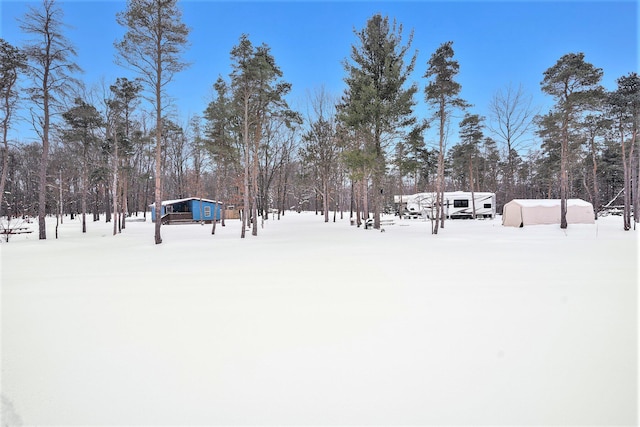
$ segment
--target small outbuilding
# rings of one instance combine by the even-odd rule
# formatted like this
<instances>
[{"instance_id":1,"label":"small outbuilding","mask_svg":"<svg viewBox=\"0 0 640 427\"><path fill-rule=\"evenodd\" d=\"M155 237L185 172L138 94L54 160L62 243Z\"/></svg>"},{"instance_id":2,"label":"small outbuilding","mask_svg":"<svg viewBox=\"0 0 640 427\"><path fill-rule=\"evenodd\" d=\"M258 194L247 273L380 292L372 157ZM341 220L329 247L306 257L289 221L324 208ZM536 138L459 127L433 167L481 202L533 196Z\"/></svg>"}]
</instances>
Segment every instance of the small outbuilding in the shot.
<instances>
[{"instance_id":1,"label":"small outbuilding","mask_svg":"<svg viewBox=\"0 0 640 427\"><path fill-rule=\"evenodd\" d=\"M209 223L215 220L217 221L221 219L221 214L222 204L212 200L192 197L182 199L162 201L161 219L163 224L197 222L203 221ZM150 205L152 221L156 222L155 204Z\"/></svg>"},{"instance_id":2,"label":"small outbuilding","mask_svg":"<svg viewBox=\"0 0 640 427\"><path fill-rule=\"evenodd\" d=\"M526 225L547 224L560 224L561 211L560 206L560 199L514 199L503 206L502 226L522 227ZM594 210L592 204L581 199L567 199L567 224L591 224L595 223Z\"/></svg>"}]
</instances>

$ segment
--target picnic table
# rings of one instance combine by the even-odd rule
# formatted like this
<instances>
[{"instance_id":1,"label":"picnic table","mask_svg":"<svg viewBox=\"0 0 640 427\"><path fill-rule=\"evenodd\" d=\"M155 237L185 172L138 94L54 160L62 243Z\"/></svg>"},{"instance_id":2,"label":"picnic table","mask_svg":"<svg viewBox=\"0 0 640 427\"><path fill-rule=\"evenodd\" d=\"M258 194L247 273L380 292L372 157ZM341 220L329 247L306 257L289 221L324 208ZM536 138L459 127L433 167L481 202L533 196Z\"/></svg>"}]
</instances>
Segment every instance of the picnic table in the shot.
<instances>
[{"instance_id":1,"label":"picnic table","mask_svg":"<svg viewBox=\"0 0 640 427\"><path fill-rule=\"evenodd\" d=\"M17 226L19 227L9 227L0 229L0 235L5 235L5 239L8 244L9 239L9 235L25 234L32 233L33 233L33 229L32 231L29 227L23 227Z\"/></svg>"},{"instance_id":2,"label":"picnic table","mask_svg":"<svg viewBox=\"0 0 640 427\"><path fill-rule=\"evenodd\" d=\"M16 234L31 233L34 231L29 229L29 227L10 227L8 228L4 228L0 230L0 234Z\"/></svg>"},{"instance_id":3,"label":"picnic table","mask_svg":"<svg viewBox=\"0 0 640 427\"><path fill-rule=\"evenodd\" d=\"M380 219L380 226L382 227L392 225L396 224L394 223L396 222L392 219ZM374 219L370 218L368 218L365 222L365 229L372 229L374 225ZM381 231L385 229L381 228Z\"/></svg>"}]
</instances>

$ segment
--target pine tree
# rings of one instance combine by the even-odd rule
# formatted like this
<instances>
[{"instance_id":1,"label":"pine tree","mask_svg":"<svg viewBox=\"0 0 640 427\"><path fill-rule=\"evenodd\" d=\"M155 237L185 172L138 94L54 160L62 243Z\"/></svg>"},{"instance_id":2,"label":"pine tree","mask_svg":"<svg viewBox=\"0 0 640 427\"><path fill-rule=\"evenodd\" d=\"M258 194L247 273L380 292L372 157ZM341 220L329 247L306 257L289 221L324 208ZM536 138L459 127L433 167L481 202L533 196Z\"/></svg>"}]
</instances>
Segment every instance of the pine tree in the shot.
<instances>
[{"instance_id":1,"label":"pine tree","mask_svg":"<svg viewBox=\"0 0 640 427\"><path fill-rule=\"evenodd\" d=\"M428 67L424 77L430 80L425 89L426 102L435 109L434 115L438 122L439 135L438 168L436 186L436 219L432 231L433 235L438 233L438 227L444 227L444 213L443 198L445 178L445 156L448 125L454 109L464 109L470 105L460 97L461 85L454 80L459 71L459 63L452 59L454 55L453 42L449 41L444 43L433 53L428 62Z\"/></svg>"},{"instance_id":2,"label":"pine tree","mask_svg":"<svg viewBox=\"0 0 640 427\"><path fill-rule=\"evenodd\" d=\"M483 138L483 123L484 118L476 114L471 114L467 113L459 125L459 133L461 144L464 148L469 174L469 186L472 197L472 218L475 219L475 210L476 212L474 192L475 193L474 164L474 160L479 156L479 145Z\"/></svg>"},{"instance_id":3,"label":"pine tree","mask_svg":"<svg viewBox=\"0 0 640 427\"><path fill-rule=\"evenodd\" d=\"M541 150L543 155L538 160L537 170L538 172L537 181L545 186L544 193L546 198L555 198L557 193L558 189L556 184L560 182L559 175L561 156L560 151L561 129L562 125L560 115L557 111L549 111L547 114L536 117L537 133L541 140Z\"/></svg>"},{"instance_id":4,"label":"pine tree","mask_svg":"<svg viewBox=\"0 0 640 427\"><path fill-rule=\"evenodd\" d=\"M127 66L137 72L153 99L156 125L155 132L156 147L155 156L155 210L156 214L155 233L155 244L162 244L161 231L162 175L163 177L162 162L163 112L164 111L165 89L176 73L185 69L189 65L181 60L180 55L188 45L189 28L181 22L182 12L177 6L177 0L128 0L126 10L117 14L117 23L126 28L124 38L115 44L119 55L117 59L120 64Z\"/></svg>"},{"instance_id":5,"label":"pine tree","mask_svg":"<svg viewBox=\"0 0 640 427\"><path fill-rule=\"evenodd\" d=\"M8 134L19 99L19 94L16 87L19 76L27 70L27 59L25 54L15 47L0 38L0 111L2 119L0 121L2 128L2 173L0 177L0 215L2 214L3 200L8 173L9 155L9 147Z\"/></svg>"},{"instance_id":6,"label":"pine tree","mask_svg":"<svg viewBox=\"0 0 640 427\"><path fill-rule=\"evenodd\" d=\"M71 109L62 114L64 120L67 126L63 133L63 138L66 143L77 145L81 162L81 195L81 204L82 232L86 234L87 193L88 195L89 179L90 156L97 142L96 130L103 125L100 114L94 106L89 104L80 98L76 98L74 105Z\"/></svg>"},{"instance_id":7,"label":"pine tree","mask_svg":"<svg viewBox=\"0 0 640 427\"><path fill-rule=\"evenodd\" d=\"M231 200L231 195L227 188L230 176L234 176L236 170L238 176L241 168L241 149L237 137L239 133L237 127L238 118L235 114L230 96L230 87L220 75L214 84L215 99L211 101L204 112L205 126L204 134L206 139L204 143L205 148L215 166L215 179L218 184L219 199L226 203L236 204L238 200ZM225 225L225 213L223 210L221 224ZM212 227L212 234L215 234L215 220Z\"/></svg>"},{"instance_id":8,"label":"pine tree","mask_svg":"<svg viewBox=\"0 0 640 427\"><path fill-rule=\"evenodd\" d=\"M343 65L348 75L344 78L348 88L340 108L340 120L364 138L364 142L367 147L364 151L373 155L373 164L371 164L374 228L380 228L380 223L382 183L386 168L386 152L388 144L393 138L404 135L417 119L413 116L414 96L418 87L414 84L407 87L407 81L415 65L416 53L405 63L405 58L408 54L413 36L412 32L407 45L402 44L402 27L378 14L368 20L364 29L356 31L357 43L351 47L350 61L345 60Z\"/></svg>"},{"instance_id":9,"label":"pine tree","mask_svg":"<svg viewBox=\"0 0 640 427\"><path fill-rule=\"evenodd\" d=\"M633 178L633 170L638 168L638 161L634 154L638 140L637 135L640 128L640 76L635 72L617 79L617 90L609 94L610 113L614 121L614 128L618 136L621 150L624 184L624 209L623 213L624 225L624 230L631 230L631 216L632 194L637 198L638 184ZM638 203L634 203L635 213L638 208ZM635 186L636 193L632 192Z\"/></svg>"},{"instance_id":10,"label":"pine tree","mask_svg":"<svg viewBox=\"0 0 640 427\"><path fill-rule=\"evenodd\" d=\"M423 121L412 128L405 138L401 139L396 146L396 157L394 162L398 171L400 188L400 195L404 195L404 187L403 183L406 176L411 176L413 181L413 193L417 193L419 184L420 174L420 170L425 167L425 159L428 155L424 140L424 130L428 127L428 123Z\"/></svg>"},{"instance_id":11,"label":"pine tree","mask_svg":"<svg viewBox=\"0 0 640 427\"><path fill-rule=\"evenodd\" d=\"M600 200L600 194L598 174L598 155L601 149L601 141L612 124L610 120L608 120L601 114L588 114L580 124L587 140L587 150L589 154L591 166L591 190L587 184L586 170L585 172L584 186L589 196L590 201L594 208L594 215L596 221L598 218L598 211L601 205Z\"/></svg>"},{"instance_id":12,"label":"pine tree","mask_svg":"<svg viewBox=\"0 0 640 427\"><path fill-rule=\"evenodd\" d=\"M594 96L603 90L599 85L603 74L602 69L594 67L591 63L584 62L584 53L571 53L563 56L551 67L544 72L544 78L541 84L542 91L554 97L556 101L556 109L560 117L560 191L561 209L560 228L567 229L567 199L569 195L569 165L571 133L577 125L577 117L592 101Z\"/></svg>"},{"instance_id":13,"label":"pine tree","mask_svg":"<svg viewBox=\"0 0 640 427\"><path fill-rule=\"evenodd\" d=\"M142 87L139 79L130 80L126 78L117 78L115 83L109 87L113 98L106 100L110 111L111 127L110 132L115 143L113 149L114 153L113 172L113 211L117 218L121 217L121 220L114 221L114 236L116 232L116 223L120 224L120 230L126 228L126 214L128 210L128 192L129 174L131 167L131 157L133 153L133 147L131 125L133 111L137 105ZM121 204L118 205L118 178L122 174L122 191ZM119 206L123 215L118 214Z\"/></svg>"},{"instance_id":14,"label":"pine tree","mask_svg":"<svg viewBox=\"0 0 640 427\"><path fill-rule=\"evenodd\" d=\"M257 235L258 197L260 193L258 176L259 172L259 160L258 155L265 131L270 121L275 117L294 117L295 115L289 108L284 98L291 90L291 84L280 80L283 74L266 44L254 48L247 35L242 35L239 44L232 49L231 54L232 62L231 85L236 113L241 124L239 128L241 144L243 148L244 175L243 179L244 195L241 238L245 238L245 231L249 214L251 211L252 227L252 235Z\"/></svg>"}]
</instances>

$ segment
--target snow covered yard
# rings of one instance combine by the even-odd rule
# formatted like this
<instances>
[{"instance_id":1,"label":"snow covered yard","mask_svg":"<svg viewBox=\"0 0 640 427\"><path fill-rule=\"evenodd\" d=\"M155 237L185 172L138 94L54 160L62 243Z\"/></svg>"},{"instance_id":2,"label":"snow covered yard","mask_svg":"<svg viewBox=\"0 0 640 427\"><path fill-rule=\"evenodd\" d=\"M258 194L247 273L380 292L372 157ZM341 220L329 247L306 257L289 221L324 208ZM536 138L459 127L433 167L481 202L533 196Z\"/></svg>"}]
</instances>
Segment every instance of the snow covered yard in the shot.
<instances>
[{"instance_id":1,"label":"snow covered yard","mask_svg":"<svg viewBox=\"0 0 640 427\"><path fill-rule=\"evenodd\" d=\"M407 219L385 227L386 233L350 227L348 218L327 224L313 214L288 212L281 220L268 220L257 236L241 240L238 220L229 222L210 236L210 225L175 225L162 227L163 245L153 245L153 223L129 222L124 233L111 237L111 224L89 222L87 235L81 235L79 221L64 221L58 241L53 239L54 222L49 225L50 240L39 242L36 233L16 236L0 246L2 277L2 425L230 425L247 424L526 425L633 425L637 423L638 259L637 232L623 232L621 217L604 217L594 225L570 225L566 233L557 226L502 227L499 220L449 221L437 237L429 233L429 223Z\"/></svg>"}]
</instances>

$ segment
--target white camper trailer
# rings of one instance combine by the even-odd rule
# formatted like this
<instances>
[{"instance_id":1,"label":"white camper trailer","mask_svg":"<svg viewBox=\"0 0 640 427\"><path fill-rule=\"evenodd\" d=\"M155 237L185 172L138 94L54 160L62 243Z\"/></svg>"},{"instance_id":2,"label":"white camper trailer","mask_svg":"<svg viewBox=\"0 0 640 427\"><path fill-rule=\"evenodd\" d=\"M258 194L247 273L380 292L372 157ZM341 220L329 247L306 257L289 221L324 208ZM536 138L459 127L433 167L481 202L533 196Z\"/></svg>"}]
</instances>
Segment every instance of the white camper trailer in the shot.
<instances>
[{"instance_id":1,"label":"white camper trailer","mask_svg":"<svg viewBox=\"0 0 640 427\"><path fill-rule=\"evenodd\" d=\"M472 192L455 191L457 192L445 192L443 200L444 212L445 216L450 219L467 218L473 218L472 214L475 200L475 214L476 218L495 218L496 212L496 198L495 193L483 192L474 192L472 197ZM435 217L436 209L436 193L429 192L405 196L395 196L395 201L401 205L401 213L405 208L408 216L413 216L419 215L423 217L430 218Z\"/></svg>"}]
</instances>

